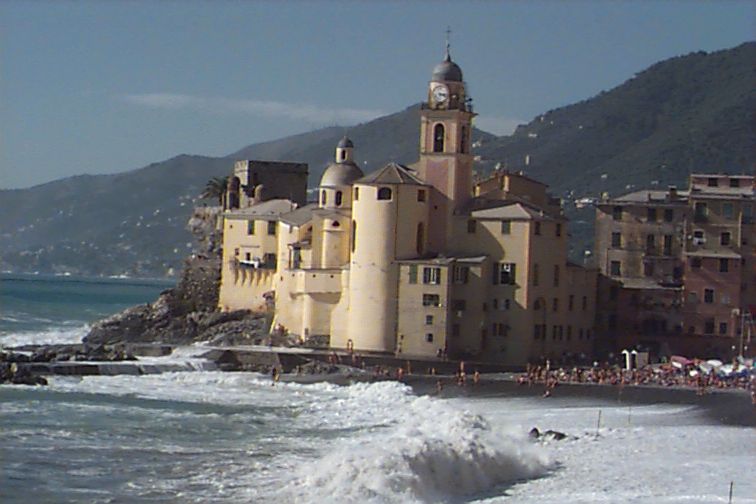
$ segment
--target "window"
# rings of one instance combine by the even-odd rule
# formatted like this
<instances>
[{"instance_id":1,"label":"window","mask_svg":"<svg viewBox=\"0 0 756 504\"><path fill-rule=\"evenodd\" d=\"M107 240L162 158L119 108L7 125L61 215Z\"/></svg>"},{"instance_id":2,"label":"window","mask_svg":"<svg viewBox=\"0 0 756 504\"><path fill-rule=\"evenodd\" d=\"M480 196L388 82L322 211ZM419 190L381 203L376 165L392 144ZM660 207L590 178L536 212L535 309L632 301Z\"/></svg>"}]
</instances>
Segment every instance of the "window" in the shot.
<instances>
[{"instance_id":1,"label":"window","mask_svg":"<svg viewBox=\"0 0 756 504\"><path fill-rule=\"evenodd\" d=\"M435 125L433 132L433 152L439 153L444 152L445 130L444 125L439 123Z\"/></svg>"},{"instance_id":2,"label":"window","mask_svg":"<svg viewBox=\"0 0 756 504\"><path fill-rule=\"evenodd\" d=\"M698 302L698 296L696 292L689 292L688 295L688 303L693 304L697 304Z\"/></svg>"},{"instance_id":3,"label":"window","mask_svg":"<svg viewBox=\"0 0 756 504\"><path fill-rule=\"evenodd\" d=\"M515 285L516 281L516 263L499 263L494 265L493 285Z\"/></svg>"},{"instance_id":4,"label":"window","mask_svg":"<svg viewBox=\"0 0 756 504\"><path fill-rule=\"evenodd\" d=\"M461 127L460 144L460 152L463 153L467 153L467 128L464 126Z\"/></svg>"},{"instance_id":5,"label":"window","mask_svg":"<svg viewBox=\"0 0 756 504\"><path fill-rule=\"evenodd\" d=\"M657 212L656 208L648 208L647 211L647 221L650 222L656 222L657 220Z\"/></svg>"},{"instance_id":6,"label":"window","mask_svg":"<svg viewBox=\"0 0 756 504\"><path fill-rule=\"evenodd\" d=\"M672 235L664 235L663 240L663 255L668 256L672 255Z\"/></svg>"},{"instance_id":7,"label":"window","mask_svg":"<svg viewBox=\"0 0 756 504\"><path fill-rule=\"evenodd\" d=\"M321 205L326 205L327 201L327 194L326 190L322 190L321 193Z\"/></svg>"},{"instance_id":8,"label":"window","mask_svg":"<svg viewBox=\"0 0 756 504\"><path fill-rule=\"evenodd\" d=\"M511 305L510 299L503 299L503 303L502 304L503 308L501 309L505 310L509 310Z\"/></svg>"},{"instance_id":9,"label":"window","mask_svg":"<svg viewBox=\"0 0 756 504\"><path fill-rule=\"evenodd\" d=\"M457 323L453 324L452 325L452 337L456 338L460 336L460 324L455 324Z\"/></svg>"},{"instance_id":10,"label":"window","mask_svg":"<svg viewBox=\"0 0 756 504\"><path fill-rule=\"evenodd\" d=\"M542 307L542 302L540 298L534 301L533 308L536 311L541 309Z\"/></svg>"},{"instance_id":11,"label":"window","mask_svg":"<svg viewBox=\"0 0 756 504\"><path fill-rule=\"evenodd\" d=\"M250 252L246 252L245 255L245 260L247 261L251 261L251 254Z\"/></svg>"},{"instance_id":12,"label":"window","mask_svg":"<svg viewBox=\"0 0 756 504\"><path fill-rule=\"evenodd\" d=\"M356 248L356 221L354 220L352 221L351 234L351 249L352 253L354 253Z\"/></svg>"},{"instance_id":13,"label":"window","mask_svg":"<svg viewBox=\"0 0 756 504\"><path fill-rule=\"evenodd\" d=\"M698 220L702 220L706 218L708 213L707 207L706 203L701 202L697 202L695 205L695 211L694 218Z\"/></svg>"},{"instance_id":14,"label":"window","mask_svg":"<svg viewBox=\"0 0 756 504\"><path fill-rule=\"evenodd\" d=\"M714 333L714 329L715 323L714 319L707 319L705 322L704 333L707 334L712 334Z\"/></svg>"},{"instance_id":15,"label":"window","mask_svg":"<svg viewBox=\"0 0 756 504\"><path fill-rule=\"evenodd\" d=\"M562 227L561 223L557 223L555 227L555 234L558 238L559 237L562 235Z\"/></svg>"},{"instance_id":16,"label":"window","mask_svg":"<svg viewBox=\"0 0 756 504\"><path fill-rule=\"evenodd\" d=\"M656 248L655 245L655 235L649 233L646 237L646 252L649 253L654 253Z\"/></svg>"},{"instance_id":17,"label":"window","mask_svg":"<svg viewBox=\"0 0 756 504\"><path fill-rule=\"evenodd\" d=\"M725 322L720 322L719 325L719 333L722 335L726 335L727 333L728 324Z\"/></svg>"},{"instance_id":18,"label":"window","mask_svg":"<svg viewBox=\"0 0 756 504\"><path fill-rule=\"evenodd\" d=\"M674 218L674 210L672 209L665 209L664 212L664 220L667 222L673 222Z\"/></svg>"},{"instance_id":19,"label":"window","mask_svg":"<svg viewBox=\"0 0 756 504\"><path fill-rule=\"evenodd\" d=\"M458 284L465 284L468 282L469 274L469 267L465 266L455 265L453 269L453 283Z\"/></svg>"},{"instance_id":20,"label":"window","mask_svg":"<svg viewBox=\"0 0 756 504\"><path fill-rule=\"evenodd\" d=\"M729 246L731 242L731 233L729 232L722 232L720 236L720 244L724 246Z\"/></svg>"},{"instance_id":21,"label":"window","mask_svg":"<svg viewBox=\"0 0 756 504\"><path fill-rule=\"evenodd\" d=\"M417 283L418 273L418 266L413 264L409 266L408 274L409 272L409 280L408 280L410 284L415 284Z\"/></svg>"},{"instance_id":22,"label":"window","mask_svg":"<svg viewBox=\"0 0 756 504\"><path fill-rule=\"evenodd\" d=\"M737 188L740 186L739 181L740 183L739 179L735 178L730 178L729 180L729 184L731 188Z\"/></svg>"},{"instance_id":23,"label":"window","mask_svg":"<svg viewBox=\"0 0 756 504\"><path fill-rule=\"evenodd\" d=\"M418 190L417 195L417 201L420 202L425 202L426 200L426 194L425 190Z\"/></svg>"},{"instance_id":24,"label":"window","mask_svg":"<svg viewBox=\"0 0 756 504\"><path fill-rule=\"evenodd\" d=\"M452 300L452 310L455 311L465 311L466 307L466 301L462 299L458 299L456 300Z\"/></svg>"},{"instance_id":25,"label":"window","mask_svg":"<svg viewBox=\"0 0 756 504\"><path fill-rule=\"evenodd\" d=\"M621 276L621 262L619 261L611 261L610 266L610 275L613 276Z\"/></svg>"},{"instance_id":26,"label":"window","mask_svg":"<svg viewBox=\"0 0 756 504\"><path fill-rule=\"evenodd\" d=\"M722 216L728 219L732 219L734 214L734 208L732 203L724 202L722 205Z\"/></svg>"},{"instance_id":27,"label":"window","mask_svg":"<svg viewBox=\"0 0 756 504\"><path fill-rule=\"evenodd\" d=\"M416 251L418 255L422 255L424 252L424 225L422 222L418 223L416 233Z\"/></svg>"},{"instance_id":28,"label":"window","mask_svg":"<svg viewBox=\"0 0 756 504\"><path fill-rule=\"evenodd\" d=\"M432 325L434 320L434 319L433 315L426 315L425 318L425 325Z\"/></svg>"},{"instance_id":29,"label":"window","mask_svg":"<svg viewBox=\"0 0 756 504\"><path fill-rule=\"evenodd\" d=\"M622 220L623 208L622 206L614 206L612 212L612 214L613 220L618 221Z\"/></svg>"},{"instance_id":30,"label":"window","mask_svg":"<svg viewBox=\"0 0 756 504\"><path fill-rule=\"evenodd\" d=\"M583 311L587 310L588 308L588 296L583 296Z\"/></svg>"},{"instance_id":31,"label":"window","mask_svg":"<svg viewBox=\"0 0 756 504\"><path fill-rule=\"evenodd\" d=\"M271 253L267 253L263 255L263 262L266 267L275 269L276 265L277 258L276 254Z\"/></svg>"},{"instance_id":32,"label":"window","mask_svg":"<svg viewBox=\"0 0 756 504\"><path fill-rule=\"evenodd\" d=\"M336 206L341 206L342 204L343 196L342 191L337 191L335 195L335 202Z\"/></svg>"},{"instance_id":33,"label":"window","mask_svg":"<svg viewBox=\"0 0 756 504\"><path fill-rule=\"evenodd\" d=\"M560 269L558 265L555 265L554 268L553 285L554 287L558 287L560 282Z\"/></svg>"},{"instance_id":34,"label":"window","mask_svg":"<svg viewBox=\"0 0 756 504\"><path fill-rule=\"evenodd\" d=\"M247 234L250 235L254 235L255 233L255 221L253 220L249 220L251 221L247 221Z\"/></svg>"},{"instance_id":35,"label":"window","mask_svg":"<svg viewBox=\"0 0 756 504\"><path fill-rule=\"evenodd\" d=\"M729 264L728 259L724 258L720 259L719 260L719 271L725 273L729 271Z\"/></svg>"},{"instance_id":36,"label":"window","mask_svg":"<svg viewBox=\"0 0 756 504\"><path fill-rule=\"evenodd\" d=\"M554 312L558 312L559 308L559 302L558 298L553 298L552 303L552 311Z\"/></svg>"},{"instance_id":37,"label":"window","mask_svg":"<svg viewBox=\"0 0 756 504\"><path fill-rule=\"evenodd\" d=\"M692 257L690 263L691 269L700 269L702 266L702 259L699 257Z\"/></svg>"},{"instance_id":38,"label":"window","mask_svg":"<svg viewBox=\"0 0 756 504\"><path fill-rule=\"evenodd\" d=\"M435 284L437 285L441 283L441 269L437 267L423 267L423 284Z\"/></svg>"},{"instance_id":39,"label":"window","mask_svg":"<svg viewBox=\"0 0 756 504\"><path fill-rule=\"evenodd\" d=\"M622 244L622 237L621 233L617 232L613 232L611 236L611 246L614 248L621 248Z\"/></svg>"},{"instance_id":40,"label":"window","mask_svg":"<svg viewBox=\"0 0 756 504\"><path fill-rule=\"evenodd\" d=\"M273 221L268 221L267 226L267 234L272 236L276 235L277 222Z\"/></svg>"},{"instance_id":41,"label":"window","mask_svg":"<svg viewBox=\"0 0 756 504\"><path fill-rule=\"evenodd\" d=\"M431 343L433 342L433 334L431 333L427 333L425 337L426 342Z\"/></svg>"},{"instance_id":42,"label":"window","mask_svg":"<svg viewBox=\"0 0 756 504\"><path fill-rule=\"evenodd\" d=\"M506 220L501 222L501 233L504 234L510 234L511 232L511 221Z\"/></svg>"},{"instance_id":43,"label":"window","mask_svg":"<svg viewBox=\"0 0 756 504\"><path fill-rule=\"evenodd\" d=\"M377 195L377 199L380 200L391 200L392 196L392 190L386 187L382 187L378 189Z\"/></svg>"},{"instance_id":44,"label":"window","mask_svg":"<svg viewBox=\"0 0 756 504\"><path fill-rule=\"evenodd\" d=\"M705 289L704 292L704 302L708 304L710 304L714 302L714 290L712 289Z\"/></svg>"},{"instance_id":45,"label":"window","mask_svg":"<svg viewBox=\"0 0 756 504\"><path fill-rule=\"evenodd\" d=\"M541 235L541 222L538 222L538 221L534 223L534 234L537 235Z\"/></svg>"},{"instance_id":46,"label":"window","mask_svg":"<svg viewBox=\"0 0 756 504\"><path fill-rule=\"evenodd\" d=\"M539 265L537 264L533 264L532 277L533 277L532 282L533 286L538 286L539 282Z\"/></svg>"},{"instance_id":47,"label":"window","mask_svg":"<svg viewBox=\"0 0 756 504\"><path fill-rule=\"evenodd\" d=\"M471 219L467 221L467 232L473 235L476 231L476 227L477 221Z\"/></svg>"},{"instance_id":48,"label":"window","mask_svg":"<svg viewBox=\"0 0 756 504\"><path fill-rule=\"evenodd\" d=\"M440 296L436 294L423 294L422 300L423 302L423 306L427 306L438 307L440 306Z\"/></svg>"},{"instance_id":49,"label":"window","mask_svg":"<svg viewBox=\"0 0 756 504\"><path fill-rule=\"evenodd\" d=\"M568 309L569 311L573 311L574 305L574 295L570 294L568 300Z\"/></svg>"},{"instance_id":50,"label":"window","mask_svg":"<svg viewBox=\"0 0 756 504\"><path fill-rule=\"evenodd\" d=\"M718 185L718 179L713 177L709 177L711 178L708 178L707 183L708 187L717 187Z\"/></svg>"},{"instance_id":51,"label":"window","mask_svg":"<svg viewBox=\"0 0 756 504\"><path fill-rule=\"evenodd\" d=\"M356 201L359 200L359 189L360 188L356 187L354 189L354 195L353 199Z\"/></svg>"}]
</instances>

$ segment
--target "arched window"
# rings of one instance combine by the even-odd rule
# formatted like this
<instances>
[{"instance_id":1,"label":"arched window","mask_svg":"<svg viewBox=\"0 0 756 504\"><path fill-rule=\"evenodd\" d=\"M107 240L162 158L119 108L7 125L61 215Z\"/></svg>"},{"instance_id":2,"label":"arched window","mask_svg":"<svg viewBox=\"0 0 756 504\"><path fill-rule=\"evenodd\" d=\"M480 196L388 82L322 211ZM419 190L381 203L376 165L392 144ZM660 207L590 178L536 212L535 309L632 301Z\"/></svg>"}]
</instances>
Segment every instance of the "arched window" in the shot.
<instances>
[{"instance_id":1,"label":"arched window","mask_svg":"<svg viewBox=\"0 0 756 504\"><path fill-rule=\"evenodd\" d=\"M378 189L377 195L377 199L380 200L391 200L392 196L392 192L390 188L386 187L383 187Z\"/></svg>"},{"instance_id":2,"label":"arched window","mask_svg":"<svg viewBox=\"0 0 756 504\"><path fill-rule=\"evenodd\" d=\"M443 124L440 123L435 125L433 132L433 152L444 152L445 129Z\"/></svg>"},{"instance_id":3,"label":"arched window","mask_svg":"<svg viewBox=\"0 0 756 504\"><path fill-rule=\"evenodd\" d=\"M342 202L342 191L337 191L335 195L335 202L336 206L341 206Z\"/></svg>"},{"instance_id":4,"label":"arched window","mask_svg":"<svg viewBox=\"0 0 756 504\"><path fill-rule=\"evenodd\" d=\"M357 201L359 198L360 200L360 189L359 187L355 187L354 190L354 201Z\"/></svg>"},{"instance_id":5,"label":"arched window","mask_svg":"<svg viewBox=\"0 0 756 504\"><path fill-rule=\"evenodd\" d=\"M344 161L346 158L346 154L345 150L341 150L340 153L340 161Z\"/></svg>"},{"instance_id":6,"label":"arched window","mask_svg":"<svg viewBox=\"0 0 756 504\"><path fill-rule=\"evenodd\" d=\"M424 251L424 224L419 222L417 226L416 239L416 250L418 255L422 255Z\"/></svg>"},{"instance_id":7,"label":"arched window","mask_svg":"<svg viewBox=\"0 0 756 504\"><path fill-rule=\"evenodd\" d=\"M321 190L321 205L326 205L327 201L327 193L324 189L322 192Z\"/></svg>"},{"instance_id":8,"label":"arched window","mask_svg":"<svg viewBox=\"0 0 756 504\"><path fill-rule=\"evenodd\" d=\"M461 129L460 148L460 152L463 153L467 153L468 148L467 135L467 127L462 125Z\"/></svg>"},{"instance_id":9,"label":"arched window","mask_svg":"<svg viewBox=\"0 0 756 504\"><path fill-rule=\"evenodd\" d=\"M356 221L352 219L351 236L351 249L352 253L354 253L356 248Z\"/></svg>"}]
</instances>

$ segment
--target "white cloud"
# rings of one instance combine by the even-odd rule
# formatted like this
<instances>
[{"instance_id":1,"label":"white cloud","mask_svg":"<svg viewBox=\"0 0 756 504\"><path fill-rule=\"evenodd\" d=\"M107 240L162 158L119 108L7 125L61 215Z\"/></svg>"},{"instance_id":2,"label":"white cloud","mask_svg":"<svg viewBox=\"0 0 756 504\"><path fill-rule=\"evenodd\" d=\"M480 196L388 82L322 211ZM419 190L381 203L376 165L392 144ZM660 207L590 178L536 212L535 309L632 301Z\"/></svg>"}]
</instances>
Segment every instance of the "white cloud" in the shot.
<instances>
[{"instance_id":1,"label":"white cloud","mask_svg":"<svg viewBox=\"0 0 756 504\"><path fill-rule=\"evenodd\" d=\"M514 132L515 128L519 125L528 122L519 119L502 117L480 116L475 118L475 126L478 128L490 133L497 135L508 135Z\"/></svg>"},{"instance_id":2,"label":"white cloud","mask_svg":"<svg viewBox=\"0 0 756 504\"><path fill-rule=\"evenodd\" d=\"M190 95L169 93L148 93L146 94L128 94L121 97L126 102L144 107L171 110L191 110L208 113L227 114L236 113L268 118L283 118L293 120L325 125L336 124L352 124L368 121L384 115L384 111L378 110L347 108L334 109L313 105L249 99L235 99L219 97L206 97Z\"/></svg>"}]
</instances>

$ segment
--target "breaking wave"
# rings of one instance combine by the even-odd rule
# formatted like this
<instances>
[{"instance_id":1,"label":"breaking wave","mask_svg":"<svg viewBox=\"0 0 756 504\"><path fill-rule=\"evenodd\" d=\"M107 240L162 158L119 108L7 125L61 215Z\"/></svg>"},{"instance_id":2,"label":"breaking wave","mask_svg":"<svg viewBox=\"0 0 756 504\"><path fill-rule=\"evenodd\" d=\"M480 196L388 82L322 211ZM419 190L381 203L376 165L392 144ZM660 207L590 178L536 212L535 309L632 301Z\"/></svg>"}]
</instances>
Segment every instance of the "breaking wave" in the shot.
<instances>
[{"instance_id":1,"label":"breaking wave","mask_svg":"<svg viewBox=\"0 0 756 504\"><path fill-rule=\"evenodd\" d=\"M543 475L554 465L543 450L527 442L522 433L509 432L493 427L482 417L455 409L444 401L427 397L413 397L405 386L392 382L351 386L348 395L355 399L339 412L345 426L351 424L355 415L363 420L366 414L373 416L372 426L362 429L359 435L339 442L321 459L307 463L301 467L294 482L286 490L292 500L312 502L325 501L352 502L441 502L495 491L518 481Z\"/></svg>"}]
</instances>

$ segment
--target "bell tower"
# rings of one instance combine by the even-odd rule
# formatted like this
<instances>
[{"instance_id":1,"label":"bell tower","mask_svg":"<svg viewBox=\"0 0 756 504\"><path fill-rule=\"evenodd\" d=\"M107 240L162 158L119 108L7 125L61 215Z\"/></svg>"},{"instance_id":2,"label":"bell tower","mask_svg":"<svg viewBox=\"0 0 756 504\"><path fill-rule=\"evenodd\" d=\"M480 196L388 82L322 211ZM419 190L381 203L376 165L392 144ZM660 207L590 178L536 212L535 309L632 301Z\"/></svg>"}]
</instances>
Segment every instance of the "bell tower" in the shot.
<instances>
[{"instance_id":1,"label":"bell tower","mask_svg":"<svg viewBox=\"0 0 756 504\"><path fill-rule=\"evenodd\" d=\"M438 253L444 249L450 229L452 216L466 204L472 196L472 173L473 157L471 150L472 119L475 115L472 111L471 101L467 96L461 68L451 60L447 30L447 38L445 56L442 62L435 66L429 85L427 101L421 107L420 154L418 171L421 178L436 189L431 209L435 216L430 221L436 224L429 231L429 246Z\"/></svg>"}]
</instances>

